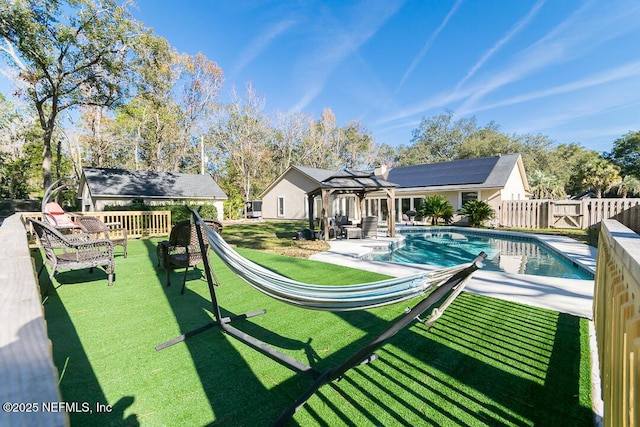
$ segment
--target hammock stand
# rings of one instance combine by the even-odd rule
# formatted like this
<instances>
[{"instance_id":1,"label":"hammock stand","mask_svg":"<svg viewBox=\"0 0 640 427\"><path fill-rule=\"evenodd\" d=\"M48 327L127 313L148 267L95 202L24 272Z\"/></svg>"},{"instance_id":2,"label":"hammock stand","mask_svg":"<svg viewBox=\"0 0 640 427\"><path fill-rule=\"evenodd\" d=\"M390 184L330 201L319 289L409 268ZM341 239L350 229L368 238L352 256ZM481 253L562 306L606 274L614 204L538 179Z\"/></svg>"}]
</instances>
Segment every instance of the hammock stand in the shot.
<instances>
[{"instance_id":1,"label":"hammock stand","mask_svg":"<svg viewBox=\"0 0 640 427\"><path fill-rule=\"evenodd\" d=\"M412 308L405 308L405 313L400 316L384 331L341 364L325 371L321 372L279 351L268 344L253 337L228 324L234 320L245 319L267 313L264 309L230 317L222 317L215 291L214 285L220 285L217 277L210 267L201 227L207 227L196 211L192 210L192 216L194 223L203 225L196 228L203 256L204 268L212 303L214 321L186 333L155 347L156 351L161 350L214 327L218 327L224 332L271 358L292 370L310 375L315 381L308 389L301 394L291 406L282 413L272 426L283 426L306 402L319 388L325 384L341 378L345 373L354 367L374 361L378 356L373 352L396 333L414 321L415 319L429 327L442 315L444 311L462 291L473 272L482 267L482 261L487 257L483 251L467 266L451 276ZM447 295L447 299L437 308L433 310L431 316L425 320L419 318L422 314Z\"/></svg>"}]
</instances>

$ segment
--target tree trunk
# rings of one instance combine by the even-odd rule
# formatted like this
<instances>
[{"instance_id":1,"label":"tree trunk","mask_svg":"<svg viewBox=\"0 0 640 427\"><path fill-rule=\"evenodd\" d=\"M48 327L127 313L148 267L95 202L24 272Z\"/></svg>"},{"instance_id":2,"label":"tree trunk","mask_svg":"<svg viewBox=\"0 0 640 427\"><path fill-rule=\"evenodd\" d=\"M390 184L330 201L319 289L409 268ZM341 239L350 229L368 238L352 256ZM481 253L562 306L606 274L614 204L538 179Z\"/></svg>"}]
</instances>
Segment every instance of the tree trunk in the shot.
<instances>
[{"instance_id":1,"label":"tree trunk","mask_svg":"<svg viewBox=\"0 0 640 427\"><path fill-rule=\"evenodd\" d=\"M51 133L45 130L43 138L43 161L42 165L43 169L43 190L45 190L53 183L51 170L52 164L51 136Z\"/></svg>"}]
</instances>

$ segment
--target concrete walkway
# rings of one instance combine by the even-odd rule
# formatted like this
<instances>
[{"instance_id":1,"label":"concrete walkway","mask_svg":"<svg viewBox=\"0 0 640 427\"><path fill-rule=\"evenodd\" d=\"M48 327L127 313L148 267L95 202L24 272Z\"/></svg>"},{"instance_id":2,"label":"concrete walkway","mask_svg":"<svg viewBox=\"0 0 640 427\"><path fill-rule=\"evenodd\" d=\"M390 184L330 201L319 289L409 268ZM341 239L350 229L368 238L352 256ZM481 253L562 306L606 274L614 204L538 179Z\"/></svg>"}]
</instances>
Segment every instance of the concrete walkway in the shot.
<instances>
[{"instance_id":1,"label":"concrete walkway","mask_svg":"<svg viewBox=\"0 0 640 427\"><path fill-rule=\"evenodd\" d=\"M466 289L474 293L553 310L592 319L593 313L592 306L594 287L594 280L580 280L516 274L479 270L473 276ZM354 239L329 241L331 250L314 255L309 259L375 272L392 276L401 277L438 268L433 266L373 261L367 259L374 250L385 250L391 245L399 243L403 238L400 232L400 237L388 238L381 236L376 239ZM521 236L525 235L538 240L564 254L577 264L590 271L595 272L596 257L597 249L563 236L516 233ZM508 232L499 232L491 230L480 230L484 232L490 232L504 234L512 234ZM456 227L440 228L440 230L456 229Z\"/></svg>"}]
</instances>

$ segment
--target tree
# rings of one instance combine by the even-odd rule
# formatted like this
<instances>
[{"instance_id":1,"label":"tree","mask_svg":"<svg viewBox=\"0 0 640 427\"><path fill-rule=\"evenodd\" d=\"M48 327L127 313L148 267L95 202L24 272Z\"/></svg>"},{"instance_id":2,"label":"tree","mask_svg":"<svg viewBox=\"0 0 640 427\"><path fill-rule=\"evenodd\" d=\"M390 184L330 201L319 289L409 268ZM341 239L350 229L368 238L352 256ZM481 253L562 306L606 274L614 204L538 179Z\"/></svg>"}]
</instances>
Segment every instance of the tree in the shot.
<instances>
[{"instance_id":1,"label":"tree","mask_svg":"<svg viewBox=\"0 0 640 427\"><path fill-rule=\"evenodd\" d=\"M555 176L544 172L540 170L535 170L529 175L528 179L529 185L534 199L561 199L566 197L564 186L560 180Z\"/></svg>"},{"instance_id":2,"label":"tree","mask_svg":"<svg viewBox=\"0 0 640 427\"><path fill-rule=\"evenodd\" d=\"M181 113L180 126L183 134L178 140L174 147L175 155L173 169L177 172L195 164L193 145L206 131L212 125L211 119L218 108L217 99L224 80L222 69L214 62L207 59L200 51L194 56L183 54L177 58L179 73L178 84L181 88L182 96L180 106Z\"/></svg>"},{"instance_id":3,"label":"tree","mask_svg":"<svg viewBox=\"0 0 640 427\"><path fill-rule=\"evenodd\" d=\"M128 85L122 83L128 72L126 55L131 51L130 41L137 26L125 6L119 6L115 0L65 0L58 1L38 0L15 0L0 9L0 34L5 41L0 50L19 73L17 78L24 88L23 96L31 103L37 113L43 141L43 185L45 189L52 181L52 139L60 112L81 105L112 105L122 98Z\"/></svg>"},{"instance_id":4,"label":"tree","mask_svg":"<svg viewBox=\"0 0 640 427\"><path fill-rule=\"evenodd\" d=\"M256 196L265 176L269 177L268 171L273 167L270 160L273 156L268 144L270 128L267 118L263 115L264 99L257 94L251 85L247 85L247 100L242 99L234 90L232 103L228 104L221 112L210 138L214 145L215 158L226 171L228 179L233 179L242 191L243 202L248 202Z\"/></svg>"},{"instance_id":5,"label":"tree","mask_svg":"<svg viewBox=\"0 0 640 427\"><path fill-rule=\"evenodd\" d=\"M594 190L597 198L601 198L604 191L614 186L620 182L619 168L609 161L603 158L596 151L591 151L589 156L584 159L578 166L578 171L576 177L584 189L590 188Z\"/></svg>"},{"instance_id":6,"label":"tree","mask_svg":"<svg viewBox=\"0 0 640 427\"><path fill-rule=\"evenodd\" d=\"M281 113L277 114L277 126L272 135L272 149L274 153L274 159L278 166L276 175L278 176L291 166L294 162L298 163L301 156L299 148L302 144L304 140L309 138L309 123L313 122L311 116L306 113L295 111L290 113Z\"/></svg>"},{"instance_id":7,"label":"tree","mask_svg":"<svg viewBox=\"0 0 640 427\"><path fill-rule=\"evenodd\" d=\"M640 131L629 132L622 137L614 141L612 151L604 154L604 157L612 162L621 168L621 174L625 176L633 175L637 178L640 178Z\"/></svg>"},{"instance_id":8,"label":"tree","mask_svg":"<svg viewBox=\"0 0 640 427\"><path fill-rule=\"evenodd\" d=\"M425 218L430 216L432 225L436 225L440 219L443 219L445 223L449 223L453 217L454 213L453 207L445 197L441 195L435 195L431 196L428 196L423 199L417 211L419 215Z\"/></svg>"},{"instance_id":9,"label":"tree","mask_svg":"<svg viewBox=\"0 0 640 427\"><path fill-rule=\"evenodd\" d=\"M475 227L481 227L486 221L495 217L495 210L487 203L480 200L468 200L457 213L467 216L470 226Z\"/></svg>"},{"instance_id":10,"label":"tree","mask_svg":"<svg viewBox=\"0 0 640 427\"><path fill-rule=\"evenodd\" d=\"M422 119L418 128L412 131L411 146L401 152L400 161L402 166L426 163L430 163L454 160L456 157L456 151L462 142L476 132L477 129L475 117L471 118L463 118L459 119L454 122L454 113L448 110L444 114Z\"/></svg>"},{"instance_id":11,"label":"tree","mask_svg":"<svg viewBox=\"0 0 640 427\"><path fill-rule=\"evenodd\" d=\"M353 169L364 168L372 166L374 161L374 157L373 153L374 145L373 138L361 122L353 120L347 123L342 132L344 137L344 141L340 155L341 161L343 161L347 168Z\"/></svg>"},{"instance_id":12,"label":"tree","mask_svg":"<svg viewBox=\"0 0 640 427\"><path fill-rule=\"evenodd\" d=\"M309 130L305 138L300 145L298 149L300 163L305 166L328 169L335 169L343 165L344 161L340 156L344 143L344 136L342 130L337 126L335 114L330 108L324 108L321 114L320 120L316 122L312 121L309 126Z\"/></svg>"},{"instance_id":13,"label":"tree","mask_svg":"<svg viewBox=\"0 0 640 427\"><path fill-rule=\"evenodd\" d=\"M640 179L639 179L632 175L628 175L623 178L621 182L614 187L616 190L617 194L621 196L622 198L626 198L629 194L633 195L636 194L640 194Z\"/></svg>"},{"instance_id":14,"label":"tree","mask_svg":"<svg viewBox=\"0 0 640 427\"><path fill-rule=\"evenodd\" d=\"M583 164L587 163L593 156L594 152L585 148L581 145L576 143L560 144L551 149L544 162L539 167L527 170L534 170L538 169L544 171L544 173L556 177L560 183L564 186L565 193L571 195L577 195L585 189L582 183L582 178L580 175L580 170Z\"/></svg>"},{"instance_id":15,"label":"tree","mask_svg":"<svg viewBox=\"0 0 640 427\"><path fill-rule=\"evenodd\" d=\"M456 159L465 159L494 156L504 154L516 153L521 152L521 144L515 139L499 131L499 127L493 121L486 126L473 132L458 145L454 150Z\"/></svg>"}]
</instances>

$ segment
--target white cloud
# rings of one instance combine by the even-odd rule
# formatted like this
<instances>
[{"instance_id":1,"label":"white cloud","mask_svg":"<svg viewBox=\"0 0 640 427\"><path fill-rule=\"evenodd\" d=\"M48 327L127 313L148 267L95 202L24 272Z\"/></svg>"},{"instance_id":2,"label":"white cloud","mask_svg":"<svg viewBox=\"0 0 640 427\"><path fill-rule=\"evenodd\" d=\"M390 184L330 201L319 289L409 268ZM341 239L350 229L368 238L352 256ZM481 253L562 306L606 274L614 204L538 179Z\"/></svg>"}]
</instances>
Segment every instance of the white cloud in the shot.
<instances>
[{"instance_id":1,"label":"white cloud","mask_svg":"<svg viewBox=\"0 0 640 427\"><path fill-rule=\"evenodd\" d=\"M343 25L332 31L327 31L327 25L321 25L321 35L319 44L313 47L310 54L297 64L297 78L300 85L304 87L304 94L291 110L296 111L302 111L322 92L327 80L338 65L351 55L357 52L369 39L375 35L388 19L394 15L401 6L401 2L391 2L382 0L376 3L366 2L353 10L353 14L347 18L350 22L347 31Z\"/></svg>"},{"instance_id":2,"label":"white cloud","mask_svg":"<svg viewBox=\"0 0 640 427\"><path fill-rule=\"evenodd\" d=\"M258 35L240 55L236 63L233 68L232 73L237 74L242 70L264 51L268 48L271 43L279 36L285 33L290 28L297 23L293 20L285 20L276 23L268 28L266 31Z\"/></svg>"},{"instance_id":3,"label":"white cloud","mask_svg":"<svg viewBox=\"0 0 640 427\"><path fill-rule=\"evenodd\" d=\"M506 67L487 81L456 110L458 114L465 115L477 110L482 107L476 105L484 96L499 89L504 86L522 79L538 71L583 55L600 44L621 34L634 29L640 16L640 4L605 2L594 7L592 2L586 4L575 12L567 19L552 30L544 37L525 50L512 61L512 65Z\"/></svg>"},{"instance_id":4,"label":"white cloud","mask_svg":"<svg viewBox=\"0 0 640 427\"><path fill-rule=\"evenodd\" d=\"M404 84L411 75L427 53L435 41L438 36L446 26L459 7L463 0L457 0L453 7L445 17L438 28L433 32L421 50L416 56L404 74L396 90L396 94L401 89Z\"/></svg>"},{"instance_id":5,"label":"white cloud","mask_svg":"<svg viewBox=\"0 0 640 427\"><path fill-rule=\"evenodd\" d=\"M539 0L531 9L526 16L516 23L516 24L508 33L486 52L461 80L457 84L456 89L458 89L470 78L497 52L516 35L529 25L531 23L542 7L545 1L543 0Z\"/></svg>"}]
</instances>

